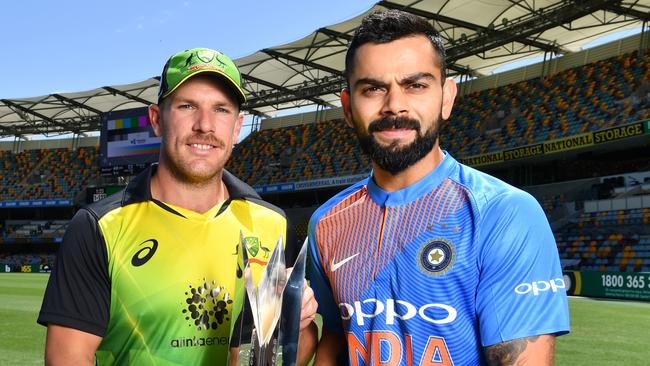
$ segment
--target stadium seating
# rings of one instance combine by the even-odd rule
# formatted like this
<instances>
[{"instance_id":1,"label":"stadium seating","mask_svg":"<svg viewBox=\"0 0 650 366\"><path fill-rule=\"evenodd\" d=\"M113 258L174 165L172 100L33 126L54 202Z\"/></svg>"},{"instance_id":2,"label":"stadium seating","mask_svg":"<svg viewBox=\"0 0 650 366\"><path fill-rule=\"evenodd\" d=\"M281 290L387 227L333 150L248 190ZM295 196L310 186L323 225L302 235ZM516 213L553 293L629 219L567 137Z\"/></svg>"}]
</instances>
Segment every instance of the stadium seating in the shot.
<instances>
[{"instance_id":1,"label":"stadium seating","mask_svg":"<svg viewBox=\"0 0 650 366\"><path fill-rule=\"evenodd\" d=\"M341 120L335 120L276 129L261 130L252 134L236 147L232 158L229 162L227 168L233 173L252 185L265 184L316 179L327 177L344 176L368 172L370 168L370 161L360 150L353 131Z\"/></svg>"},{"instance_id":2,"label":"stadium seating","mask_svg":"<svg viewBox=\"0 0 650 366\"><path fill-rule=\"evenodd\" d=\"M53 198L64 199L73 199L78 192L99 176L98 161L98 147L82 147L76 150L66 149L52 149L26 150L18 154L14 154L8 151L0 151L0 165L3 169L0 174L3 184L0 188L0 201L47 199Z\"/></svg>"},{"instance_id":3,"label":"stadium seating","mask_svg":"<svg viewBox=\"0 0 650 366\"><path fill-rule=\"evenodd\" d=\"M592 131L648 118L650 103L648 92L650 76L650 54L646 53L641 56L634 52L554 74L550 77L533 79L492 89L477 92L457 98L451 122L443 125L442 131L447 149L459 156L471 156ZM485 123L501 115L502 126L486 131Z\"/></svg>"},{"instance_id":4,"label":"stadium seating","mask_svg":"<svg viewBox=\"0 0 650 366\"><path fill-rule=\"evenodd\" d=\"M650 271L650 235L639 234L639 227L646 226L650 223L650 208L608 211L581 214L574 223L556 233L556 239L561 259L576 259L580 261L574 269L598 271L632 271L636 272L645 271Z\"/></svg>"},{"instance_id":5,"label":"stadium seating","mask_svg":"<svg viewBox=\"0 0 650 366\"><path fill-rule=\"evenodd\" d=\"M3 242L18 242L22 241L29 242L35 238L42 239L62 239L68 224L68 220L7 220L5 223L5 229L3 233Z\"/></svg>"},{"instance_id":6,"label":"stadium seating","mask_svg":"<svg viewBox=\"0 0 650 366\"><path fill-rule=\"evenodd\" d=\"M564 207L566 201L563 193L555 196L543 196L540 200L540 204L546 213L547 217L551 218L555 215L557 211Z\"/></svg>"},{"instance_id":7,"label":"stadium seating","mask_svg":"<svg viewBox=\"0 0 650 366\"><path fill-rule=\"evenodd\" d=\"M35 265L44 265L53 266L55 259L55 255L51 253L22 253L20 254L0 254L0 265L7 265L13 268L14 267L26 266Z\"/></svg>"},{"instance_id":8,"label":"stadium seating","mask_svg":"<svg viewBox=\"0 0 650 366\"><path fill-rule=\"evenodd\" d=\"M585 213L581 214L577 222L578 227L583 228L593 228L602 226L621 225L637 225L650 223L650 211L647 207L640 209L621 210L613 211L606 211L591 213Z\"/></svg>"}]
</instances>

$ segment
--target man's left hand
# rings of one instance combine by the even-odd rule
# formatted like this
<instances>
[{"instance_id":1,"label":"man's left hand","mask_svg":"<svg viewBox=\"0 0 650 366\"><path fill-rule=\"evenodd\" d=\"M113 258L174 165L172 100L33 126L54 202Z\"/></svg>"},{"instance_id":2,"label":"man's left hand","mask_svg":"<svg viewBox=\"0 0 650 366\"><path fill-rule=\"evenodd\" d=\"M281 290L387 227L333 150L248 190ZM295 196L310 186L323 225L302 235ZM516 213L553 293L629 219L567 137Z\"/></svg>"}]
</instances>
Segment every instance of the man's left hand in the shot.
<instances>
[{"instance_id":1,"label":"man's left hand","mask_svg":"<svg viewBox=\"0 0 650 366\"><path fill-rule=\"evenodd\" d=\"M302 300L301 309L300 330L301 332L306 328L314 321L318 305L315 299L313 290L308 286L305 280Z\"/></svg>"}]
</instances>

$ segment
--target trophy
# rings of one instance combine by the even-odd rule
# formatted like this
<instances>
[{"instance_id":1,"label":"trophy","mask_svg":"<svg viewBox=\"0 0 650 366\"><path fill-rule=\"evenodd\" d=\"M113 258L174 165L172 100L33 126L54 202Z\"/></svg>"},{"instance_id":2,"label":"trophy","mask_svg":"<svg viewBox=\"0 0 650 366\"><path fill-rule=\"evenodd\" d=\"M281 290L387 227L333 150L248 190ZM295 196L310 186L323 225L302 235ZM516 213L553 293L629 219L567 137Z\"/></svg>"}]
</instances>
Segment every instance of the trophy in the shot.
<instances>
[{"instance_id":1,"label":"trophy","mask_svg":"<svg viewBox=\"0 0 650 366\"><path fill-rule=\"evenodd\" d=\"M304 242L295 264L292 268L287 269L284 257L284 246L283 237L279 238L268 262L265 267L259 282L255 285L248 257L245 239L241 233L241 242L244 270L244 284L252 313L254 328L252 334L250 350L240 351L239 364L252 366L295 365L296 363L301 308L305 271L307 241Z\"/></svg>"}]
</instances>

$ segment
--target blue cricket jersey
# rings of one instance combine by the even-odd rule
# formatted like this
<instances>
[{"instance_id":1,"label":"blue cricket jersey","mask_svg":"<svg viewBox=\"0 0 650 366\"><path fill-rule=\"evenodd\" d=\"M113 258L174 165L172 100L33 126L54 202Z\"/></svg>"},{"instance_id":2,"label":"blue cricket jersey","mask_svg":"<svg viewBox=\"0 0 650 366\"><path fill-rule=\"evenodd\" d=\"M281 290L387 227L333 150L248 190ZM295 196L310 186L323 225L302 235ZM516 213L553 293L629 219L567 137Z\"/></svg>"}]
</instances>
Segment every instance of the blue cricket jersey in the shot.
<instances>
[{"instance_id":1,"label":"blue cricket jersey","mask_svg":"<svg viewBox=\"0 0 650 366\"><path fill-rule=\"evenodd\" d=\"M350 365L485 365L483 347L518 338L544 334L563 334L569 331L568 303L556 244L543 210L532 196L495 178L459 163L446 153L445 158L435 170L419 181L399 191L386 192L368 178L339 193L318 209L309 222L310 278L326 328L330 331L344 333L348 344Z\"/></svg>"}]
</instances>

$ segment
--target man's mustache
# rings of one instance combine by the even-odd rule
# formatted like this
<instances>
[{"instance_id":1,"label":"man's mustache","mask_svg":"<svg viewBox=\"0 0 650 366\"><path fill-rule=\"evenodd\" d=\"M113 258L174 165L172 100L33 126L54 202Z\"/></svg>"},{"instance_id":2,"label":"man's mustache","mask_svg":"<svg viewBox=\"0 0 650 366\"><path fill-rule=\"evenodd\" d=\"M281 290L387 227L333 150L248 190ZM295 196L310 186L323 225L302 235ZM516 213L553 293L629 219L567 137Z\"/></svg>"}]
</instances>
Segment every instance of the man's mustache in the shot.
<instances>
[{"instance_id":1,"label":"man's mustache","mask_svg":"<svg viewBox=\"0 0 650 366\"><path fill-rule=\"evenodd\" d=\"M420 131L420 125L419 121L409 118L405 117L389 118L382 118L374 121L369 124L368 131L370 133L377 132L390 129L412 129L418 132Z\"/></svg>"},{"instance_id":2,"label":"man's mustache","mask_svg":"<svg viewBox=\"0 0 650 366\"><path fill-rule=\"evenodd\" d=\"M226 146L225 142L221 140L210 134L203 134L197 133L199 134L194 134L187 139L189 143L195 143L208 144L214 146L218 148L223 148Z\"/></svg>"}]
</instances>

